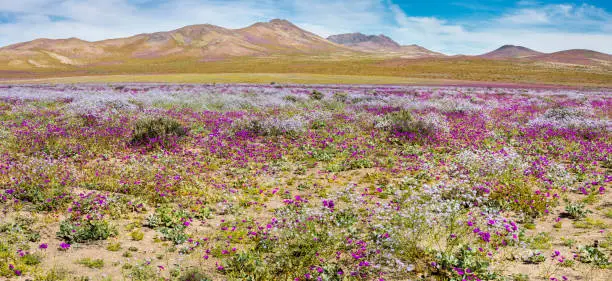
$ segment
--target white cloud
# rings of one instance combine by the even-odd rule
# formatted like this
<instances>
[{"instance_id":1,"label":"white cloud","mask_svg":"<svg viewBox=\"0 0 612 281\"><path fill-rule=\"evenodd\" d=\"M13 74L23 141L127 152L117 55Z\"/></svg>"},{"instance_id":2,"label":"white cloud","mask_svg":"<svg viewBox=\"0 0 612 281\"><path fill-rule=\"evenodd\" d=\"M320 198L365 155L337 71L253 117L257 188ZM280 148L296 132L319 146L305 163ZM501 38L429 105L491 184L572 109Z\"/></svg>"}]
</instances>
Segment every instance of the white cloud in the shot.
<instances>
[{"instance_id":1,"label":"white cloud","mask_svg":"<svg viewBox=\"0 0 612 281\"><path fill-rule=\"evenodd\" d=\"M0 0L0 12L13 12L16 22L0 24L0 46L40 38L58 38L77 37L87 40L97 40L135 35L140 33L172 30L186 25L208 23L231 28L240 28L258 21L265 21L274 18L285 18L306 29L323 36L349 32L362 32L370 34L386 34L403 44L418 44L434 50L454 54L477 54L486 52L505 44L517 44L543 51L555 51L572 48L583 48L612 53L612 16L605 10L589 5L541 5L526 1L496 18L490 18L478 23L465 24L434 17L416 17L388 0L315 0L311 1L295 0L284 1L276 0L215 0L209 1L187 0L169 0L165 1L149 0ZM50 16L67 19L62 21L53 20Z\"/></svg>"},{"instance_id":2,"label":"white cloud","mask_svg":"<svg viewBox=\"0 0 612 281\"><path fill-rule=\"evenodd\" d=\"M506 24L508 23L515 24L523 25L528 24L545 24L550 22L550 18L546 12L532 9L523 9L519 11L512 14L506 15L498 19L498 22Z\"/></svg>"},{"instance_id":3,"label":"white cloud","mask_svg":"<svg viewBox=\"0 0 612 281\"><path fill-rule=\"evenodd\" d=\"M603 25L612 22L612 15L600 8L586 4L579 5L559 4L539 6L533 6L516 10L504 15L497 20L500 25L511 25L515 24L520 25L543 26L547 26L559 28L580 28L592 30L597 30Z\"/></svg>"},{"instance_id":4,"label":"white cloud","mask_svg":"<svg viewBox=\"0 0 612 281\"><path fill-rule=\"evenodd\" d=\"M481 23L481 27L469 30L461 25L450 23L441 19L426 17L412 17L396 5L392 5L391 10L399 27L391 30L392 37L404 43L415 42L426 47L449 54L481 54L492 50L502 45L509 44L521 45L545 52L552 52L569 49L590 49L608 53L612 53L612 34L605 32L612 27L612 16L601 9L588 5L575 6L569 5L551 5L538 8L531 7L518 10L488 21ZM573 27L579 30L562 30Z\"/></svg>"}]
</instances>

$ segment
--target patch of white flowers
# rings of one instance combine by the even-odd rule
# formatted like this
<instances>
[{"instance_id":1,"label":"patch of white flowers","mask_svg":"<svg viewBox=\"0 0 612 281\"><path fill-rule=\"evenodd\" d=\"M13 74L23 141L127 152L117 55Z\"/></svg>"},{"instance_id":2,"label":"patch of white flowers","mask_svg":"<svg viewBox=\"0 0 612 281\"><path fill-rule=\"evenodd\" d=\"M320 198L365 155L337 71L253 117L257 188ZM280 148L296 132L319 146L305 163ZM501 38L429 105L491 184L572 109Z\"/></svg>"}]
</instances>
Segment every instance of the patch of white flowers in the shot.
<instances>
[{"instance_id":1,"label":"patch of white flowers","mask_svg":"<svg viewBox=\"0 0 612 281\"><path fill-rule=\"evenodd\" d=\"M455 163L459 166L455 168L462 168L477 176L484 176L500 174L510 169L515 168L520 171L524 170L527 166L527 165L522 158L513 148L505 147L502 151L493 153L491 152L480 150L467 150L463 151L457 155Z\"/></svg>"},{"instance_id":2,"label":"patch of white flowers","mask_svg":"<svg viewBox=\"0 0 612 281\"><path fill-rule=\"evenodd\" d=\"M553 108L548 110L543 114L528 122L528 126L536 127L545 126L551 126L555 128L596 129L605 129L609 130L612 129L612 121L608 119L594 119L589 117L587 112L574 108Z\"/></svg>"}]
</instances>

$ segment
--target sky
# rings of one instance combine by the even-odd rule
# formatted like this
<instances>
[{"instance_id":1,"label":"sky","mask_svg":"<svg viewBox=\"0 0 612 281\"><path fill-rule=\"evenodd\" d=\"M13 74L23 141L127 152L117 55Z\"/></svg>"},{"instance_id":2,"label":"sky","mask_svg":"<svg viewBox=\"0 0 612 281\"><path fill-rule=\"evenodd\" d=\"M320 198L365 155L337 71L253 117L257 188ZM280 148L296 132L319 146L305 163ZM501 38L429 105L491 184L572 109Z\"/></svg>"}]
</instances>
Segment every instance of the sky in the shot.
<instances>
[{"instance_id":1,"label":"sky","mask_svg":"<svg viewBox=\"0 0 612 281\"><path fill-rule=\"evenodd\" d=\"M75 37L90 41L129 36L137 34L172 30L188 25L208 23L230 28L241 28L260 21L267 21L277 18L286 19L303 28L324 37L338 33L360 32L368 34L384 34L405 45L416 44L447 54L479 54L487 52L506 44L520 45L544 52L551 52L575 48L590 49L610 54L612 50L612 0L576 1L550 1L456 0L447 1L433 0L396 0L213 0L209 1L197 0L0 0L0 46L41 38L64 38Z\"/></svg>"}]
</instances>

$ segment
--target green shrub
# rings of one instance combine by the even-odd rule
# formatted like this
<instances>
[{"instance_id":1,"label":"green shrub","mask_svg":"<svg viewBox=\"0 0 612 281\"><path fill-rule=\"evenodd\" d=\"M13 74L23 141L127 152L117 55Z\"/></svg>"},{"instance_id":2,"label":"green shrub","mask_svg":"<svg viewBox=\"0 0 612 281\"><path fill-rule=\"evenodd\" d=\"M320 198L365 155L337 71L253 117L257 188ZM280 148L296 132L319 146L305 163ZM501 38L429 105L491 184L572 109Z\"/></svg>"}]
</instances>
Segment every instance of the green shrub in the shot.
<instances>
[{"instance_id":1,"label":"green shrub","mask_svg":"<svg viewBox=\"0 0 612 281\"><path fill-rule=\"evenodd\" d=\"M139 241L143 240L144 236L144 234L143 232L139 230L136 230L132 232L131 231L130 235L133 241Z\"/></svg>"},{"instance_id":2,"label":"green shrub","mask_svg":"<svg viewBox=\"0 0 612 281\"><path fill-rule=\"evenodd\" d=\"M348 164L348 168L352 170L357 169L372 168L373 166L373 164L369 159L363 158L355 160L349 162Z\"/></svg>"},{"instance_id":3,"label":"green shrub","mask_svg":"<svg viewBox=\"0 0 612 281\"><path fill-rule=\"evenodd\" d=\"M314 90L309 94L311 95L309 95L311 99L316 100L322 100L324 98L324 94L316 90Z\"/></svg>"},{"instance_id":4,"label":"green shrub","mask_svg":"<svg viewBox=\"0 0 612 281\"><path fill-rule=\"evenodd\" d=\"M178 280L181 281L212 281L212 279L208 278L205 274L201 272L197 269L196 268L192 268L181 274Z\"/></svg>"},{"instance_id":5,"label":"green shrub","mask_svg":"<svg viewBox=\"0 0 612 281\"><path fill-rule=\"evenodd\" d=\"M415 119L412 115L409 110L402 110L398 111L392 112L385 116L386 122L386 128L394 132L401 133L409 133L421 136L427 136L431 135L435 133L435 129L431 125L424 121Z\"/></svg>"},{"instance_id":6,"label":"green shrub","mask_svg":"<svg viewBox=\"0 0 612 281\"><path fill-rule=\"evenodd\" d=\"M283 100L290 102L293 102L294 103L299 101L299 98L295 96L291 95L287 95L289 96L285 96L284 95Z\"/></svg>"},{"instance_id":7,"label":"green shrub","mask_svg":"<svg viewBox=\"0 0 612 281\"><path fill-rule=\"evenodd\" d=\"M248 253L239 253L225 260L223 266L225 270L225 275L231 280L268 280L272 279L268 272L265 268L264 262L260 255Z\"/></svg>"},{"instance_id":8,"label":"green shrub","mask_svg":"<svg viewBox=\"0 0 612 281\"><path fill-rule=\"evenodd\" d=\"M580 256L580 261L584 263L589 263L602 268L608 268L611 264L607 255L601 251L597 247L591 246L581 247Z\"/></svg>"},{"instance_id":9,"label":"green shrub","mask_svg":"<svg viewBox=\"0 0 612 281\"><path fill-rule=\"evenodd\" d=\"M569 203L569 204L565 206L565 211L567 216L573 219L581 219L586 217L586 216L590 211L585 209L585 205L581 203Z\"/></svg>"},{"instance_id":10,"label":"green shrub","mask_svg":"<svg viewBox=\"0 0 612 281\"><path fill-rule=\"evenodd\" d=\"M175 244L182 244L190 237L183 231L187 228L184 222L189 219L189 215L184 210L176 210L170 207L166 206L164 207L157 208L155 213L148 217L145 223L145 226L158 230L163 236L165 240L171 241Z\"/></svg>"},{"instance_id":11,"label":"green shrub","mask_svg":"<svg viewBox=\"0 0 612 281\"><path fill-rule=\"evenodd\" d=\"M612 208L608 208L605 212L604 214L606 218L607 218L611 219L612 217Z\"/></svg>"},{"instance_id":12,"label":"green shrub","mask_svg":"<svg viewBox=\"0 0 612 281\"><path fill-rule=\"evenodd\" d=\"M189 239L189 235L184 232L184 228L170 228L164 227L159 229L160 233L162 233L164 239L172 242L176 245L178 245L184 243Z\"/></svg>"},{"instance_id":13,"label":"green shrub","mask_svg":"<svg viewBox=\"0 0 612 281\"><path fill-rule=\"evenodd\" d=\"M390 129L395 130L401 132L409 132L413 131L412 124L414 119L410 111L404 110L400 110L387 114L386 118L390 119L389 120L391 125Z\"/></svg>"},{"instance_id":14,"label":"green shrub","mask_svg":"<svg viewBox=\"0 0 612 281\"><path fill-rule=\"evenodd\" d=\"M543 232L541 232L531 238L529 244L532 249L550 249L552 246L552 239L549 233Z\"/></svg>"},{"instance_id":15,"label":"green shrub","mask_svg":"<svg viewBox=\"0 0 612 281\"><path fill-rule=\"evenodd\" d=\"M57 237L69 243L78 243L92 241L105 240L110 237L117 235L117 230L104 220L83 220L79 221L65 220L60 223L60 229L57 233Z\"/></svg>"},{"instance_id":16,"label":"green shrub","mask_svg":"<svg viewBox=\"0 0 612 281\"><path fill-rule=\"evenodd\" d=\"M540 252L534 252L524 260L525 263L532 264L539 264L545 261L546 259L546 257Z\"/></svg>"},{"instance_id":17,"label":"green shrub","mask_svg":"<svg viewBox=\"0 0 612 281\"><path fill-rule=\"evenodd\" d=\"M10 234L9 237L5 237L4 239L11 239L7 242L16 242L16 240L22 240L32 242L38 242L40 239L40 233L39 233L31 229L34 220L29 218L25 218L17 217L14 222L1 224L0 227L0 233Z\"/></svg>"},{"instance_id":18,"label":"green shrub","mask_svg":"<svg viewBox=\"0 0 612 281\"><path fill-rule=\"evenodd\" d=\"M77 262L75 263L94 269L100 269L104 267L104 261L101 259L82 258L82 259L77 260Z\"/></svg>"},{"instance_id":19,"label":"green shrub","mask_svg":"<svg viewBox=\"0 0 612 281\"><path fill-rule=\"evenodd\" d=\"M189 219L189 215L183 210L177 210L171 207L167 206L163 206L156 209L154 214L150 215L145 221L144 225L150 228L164 227L175 228L183 227L183 221Z\"/></svg>"},{"instance_id":20,"label":"green shrub","mask_svg":"<svg viewBox=\"0 0 612 281\"><path fill-rule=\"evenodd\" d=\"M121 250L121 244L117 242L118 243L112 243L108 245L106 249L109 251L116 252L120 250Z\"/></svg>"},{"instance_id":21,"label":"green shrub","mask_svg":"<svg viewBox=\"0 0 612 281\"><path fill-rule=\"evenodd\" d=\"M528 281L530 280L528 275L526 274L520 273L516 273L512 275L512 280L515 281Z\"/></svg>"},{"instance_id":22,"label":"green shrub","mask_svg":"<svg viewBox=\"0 0 612 281\"><path fill-rule=\"evenodd\" d=\"M344 103L345 102L348 100L348 94L343 92L337 92L333 94L333 98L335 101Z\"/></svg>"},{"instance_id":23,"label":"green shrub","mask_svg":"<svg viewBox=\"0 0 612 281\"><path fill-rule=\"evenodd\" d=\"M569 238L561 238L563 245L567 247L571 248L576 244L576 240Z\"/></svg>"},{"instance_id":24,"label":"green shrub","mask_svg":"<svg viewBox=\"0 0 612 281\"><path fill-rule=\"evenodd\" d=\"M34 281L60 281L69 280L68 277L69 273L65 270L54 268L43 274L39 274L34 277Z\"/></svg>"},{"instance_id":25,"label":"green shrub","mask_svg":"<svg viewBox=\"0 0 612 281\"><path fill-rule=\"evenodd\" d=\"M149 264L145 263L139 265L131 267L127 275L133 281L146 281L153 280L157 277L157 273L153 267Z\"/></svg>"},{"instance_id":26,"label":"green shrub","mask_svg":"<svg viewBox=\"0 0 612 281\"><path fill-rule=\"evenodd\" d=\"M456 280L457 274L456 269L459 268L464 269L469 268L474 276L478 276L479 280L493 280L497 278L497 274L489 270L490 261L475 250L467 246L459 248L455 253L447 253L443 252L436 254L436 260L440 270L435 274L443 276L442 280Z\"/></svg>"},{"instance_id":27,"label":"green shrub","mask_svg":"<svg viewBox=\"0 0 612 281\"><path fill-rule=\"evenodd\" d=\"M31 266L40 264L42 260L42 257L38 254L33 254L29 253L27 254L26 254L22 257L21 258L23 263Z\"/></svg>"},{"instance_id":28,"label":"green shrub","mask_svg":"<svg viewBox=\"0 0 612 281\"><path fill-rule=\"evenodd\" d=\"M135 123L132 138L130 142L132 144L145 144L150 143L151 140L156 139L164 140L167 138L172 136L179 137L186 135L187 131L178 121L172 119L160 117L161 118L148 118L139 120Z\"/></svg>"},{"instance_id":29,"label":"green shrub","mask_svg":"<svg viewBox=\"0 0 612 281\"><path fill-rule=\"evenodd\" d=\"M606 223L604 221L596 219L589 217L585 218L587 219L576 221L574 223L574 227L579 228L586 229L597 228L604 229L608 227Z\"/></svg>"}]
</instances>

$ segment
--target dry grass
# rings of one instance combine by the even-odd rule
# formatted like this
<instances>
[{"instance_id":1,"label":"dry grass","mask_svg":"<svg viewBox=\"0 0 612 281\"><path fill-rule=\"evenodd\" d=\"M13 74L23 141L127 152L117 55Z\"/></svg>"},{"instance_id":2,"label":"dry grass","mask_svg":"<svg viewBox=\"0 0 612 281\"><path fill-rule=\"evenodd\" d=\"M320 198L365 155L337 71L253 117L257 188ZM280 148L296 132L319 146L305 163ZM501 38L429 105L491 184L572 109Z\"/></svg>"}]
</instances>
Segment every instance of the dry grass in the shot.
<instances>
[{"instance_id":1,"label":"dry grass","mask_svg":"<svg viewBox=\"0 0 612 281\"><path fill-rule=\"evenodd\" d=\"M66 66L55 68L33 69L0 68L0 76L7 80L67 77L80 76L67 81L88 82L176 82L267 83L271 82L292 83L409 84L436 83L443 81L470 81L504 83L518 83L593 86L612 86L612 70L608 67L564 66L545 65L528 62L457 58L417 59L387 59L371 57L329 56L311 57L291 56L258 58L252 57L210 61L200 61L184 58L142 59L124 58L118 61L101 62L86 67Z\"/></svg>"},{"instance_id":2,"label":"dry grass","mask_svg":"<svg viewBox=\"0 0 612 281\"><path fill-rule=\"evenodd\" d=\"M112 75L82 76L51 78L25 79L2 81L5 83L110 83L133 82L147 83L152 82L183 83L288 83L311 84L434 84L457 83L461 81L457 81L438 79L415 78L388 76L368 76L346 75L334 75L299 73L223 73L211 74L188 73L184 74L158 74Z\"/></svg>"}]
</instances>

